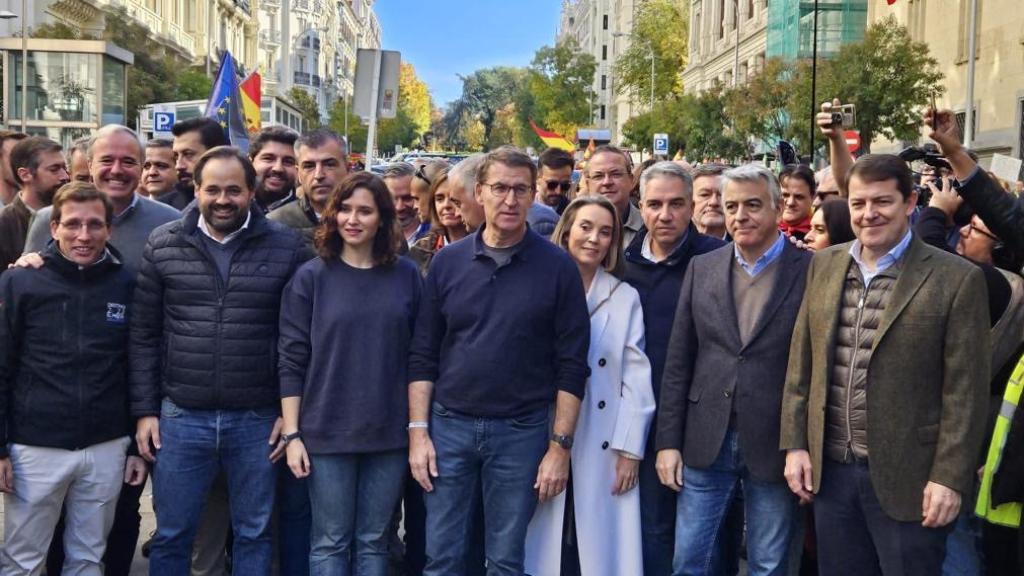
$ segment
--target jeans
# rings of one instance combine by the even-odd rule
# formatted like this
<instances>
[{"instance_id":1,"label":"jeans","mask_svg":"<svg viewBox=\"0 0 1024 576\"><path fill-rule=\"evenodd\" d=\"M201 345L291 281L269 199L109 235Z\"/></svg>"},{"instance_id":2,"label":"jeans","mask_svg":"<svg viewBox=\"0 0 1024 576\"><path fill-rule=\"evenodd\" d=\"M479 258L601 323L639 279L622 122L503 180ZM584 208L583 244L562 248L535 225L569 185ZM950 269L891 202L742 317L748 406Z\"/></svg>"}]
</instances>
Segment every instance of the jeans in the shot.
<instances>
[{"instance_id":1,"label":"jeans","mask_svg":"<svg viewBox=\"0 0 1024 576\"><path fill-rule=\"evenodd\" d=\"M826 576L878 576L894 574L902 576L935 576L941 573L949 527L937 528L924 528L919 521L901 522L891 518L882 509L871 483L869 466L867 462L838 463L826 458L823 462L823 467L819 491L814 500L814 511L818 548L819 572Z\"/></svg>"},{"instance_id":2,"label":"jeans","mask_svg":"<svg viewBox=\"0 0 1024 576\"><path fill-rule=\"evenodd\" d=\"M667 576L671 573L675 534L676 511L678 494L661 483L655 467L657 452L653 447L653 442L649 442L639 469L638 480L642 534L642 551L644 576Z\"/></svg>"},{"instance_id":3,"label":"jeans","mask_svg":"<svg viewBox=\"0 0 1024 576\"><path fill-rule=\"evenodd\" d=\"M478 483L482 487L487 571L488 576L523 574L526 531L537 504L537 492L533 489L539 465L548 446L548 408L511 418L485 418L456 413L435 402L432 407L431 430L439 476L432 479L434 490L424 495L427 513L426 534L427 565L423 573L428 576L452 576L466 574L467 535L473 511L470 503Z\"/></svg>"},{"instance_id":4,"label":"jeans","mask_svg":"<svg viewBox=\"0 0 1024 576\"><path fill-rule=\"evenodd\" d=\"M946 548L946 556L944 560L942 571L942 576L980 576L985 572L982 551L982 526L983 520L974 515L974 496L963 495L960 512L953 524L953 528L947 539Z\"/></svg>"},{"instance_id":5,"label":"jeans","mask_svg":"<svg viewBox=\"0 0 1024 576\"><path fill-rule=\"evenodd\" d=\"M267 443L279 412L275 406L248 410L200 410L181 408L166 398L161 407L160 428L162 442L153 471L153 490L157 529L151 548L150 576L178 576L189 573L192 547L209 489L221 468L226 476L234 541L232 550L233 574L264 575L270 573L272 553L271 524L277 473L269 458L272 447Z\"/></svg>"},{"instance_id":6,"label":"jeans","mask_svg":"<svg viewBox=\"0 0 1024 576\"><path fill-rule=\"evenodd\" d=\"M748 573L752 576L784 576L787 572L787 559L797 502L784 481L766 482L753 478L743 462L738 445L738 436L733 429L726 434L719 455L708 469L698 469L685 466L683 474L684 484L678 507L676 529L676 545L673 572L676 576L718 574L724 571L720 550L724 524L740 482L742 486L747 527L747 547Z\"/></svg>"},{"instance_id":7,"label":"jeans","mask_svg":"<svg viewBox=\"0 0 1024 576\"><path fill-rule=\"evenodd\" d=\"M408 450L400 450L360 454L310 454L311 473L309 477L309 490L312 513L311 547L309 563L311 576L386 576L388 572L389 548L389 531L393 512L400 498L408 465Z\"/></svg>"},{"instance_id":8,"label":"jeans","mask_svg":"<svg viewBox=\"0 0 1024 576\"><path fill-rule=\"evenodd\" d=\"M309 564L310 555L312 515L308 482L307 478L297 479L287 465L286 459L278 461L277 518L277 540L280 576L306 576L310 573Z\"/></svg>"}]
</instances>

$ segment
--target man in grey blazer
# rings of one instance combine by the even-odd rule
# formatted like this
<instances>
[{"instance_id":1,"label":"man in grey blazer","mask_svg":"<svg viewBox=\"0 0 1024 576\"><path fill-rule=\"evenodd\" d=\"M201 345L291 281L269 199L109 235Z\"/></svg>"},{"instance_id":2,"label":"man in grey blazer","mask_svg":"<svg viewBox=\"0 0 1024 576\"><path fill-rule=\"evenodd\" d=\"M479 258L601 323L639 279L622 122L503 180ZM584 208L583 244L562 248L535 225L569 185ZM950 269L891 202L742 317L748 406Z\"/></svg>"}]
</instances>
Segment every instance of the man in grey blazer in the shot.
<instances>
[{"instance_id":1,"label":"man in grey blazer","mask_svg":"<svg viewBox=\"0 0 1024 576\"><path fill-rule=\"evenodd\" d=\"M894 155L868 155L858 159L847 176L851 218L857 241L832 247L816 254L808 272L809 287L793 335L781 420L781 448L787 451L785 474L791 488L803 501L813 498L820 573L826 575L940 575L949 525L958 516L962 495L973 488L973 473L985 426L990 364L988 299L982 271L967 260L923 244L910 230L908 220L917 200L908 166Z\"/></svg>"},{"instance_id":2,"label":"man in grey blazer","mask_svg":"<svg viewBox=\"0 0 1024 576\"><path fill-rule=\"evenodd\" d=\"M749 574L754 575L785 574L791 530L796 511L796 499L789 491L783 476L784 456L778 449L779 419L791 334L802 299L810 254L794 247L778 230L780 189L776 176L762 166L746 165L724 172L722 179L726 224L734 243L693 259L683 282L661 387L656 441L658 474L663 484L681 492L677 515L674 575L717 573L720 560L715 553L723 520L741 482L745 502Z\"/></svg>"}]
</instances>

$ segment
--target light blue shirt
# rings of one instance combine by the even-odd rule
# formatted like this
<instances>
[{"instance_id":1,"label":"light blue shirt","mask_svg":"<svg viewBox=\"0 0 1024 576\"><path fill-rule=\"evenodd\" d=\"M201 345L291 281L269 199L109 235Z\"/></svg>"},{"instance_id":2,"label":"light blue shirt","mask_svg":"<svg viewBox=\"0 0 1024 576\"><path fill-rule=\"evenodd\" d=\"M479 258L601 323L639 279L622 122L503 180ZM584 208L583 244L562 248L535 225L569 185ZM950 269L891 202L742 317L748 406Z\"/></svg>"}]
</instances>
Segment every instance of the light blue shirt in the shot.
<instances>
[{"instance_id":1,"label":"light blue shirt","mask_svg":"<svg viewBox=\"0 0 1024 576\"><path fill-rule=\"evenodd\" d=\"M769 249L752 264L745 261L734 242L734 257L741 267L749 276L754 277L775 261L781 254L787 241L786 237L783 233L778 233L777 239Z\"/></svg>"},{"instance_id":2,"label":"light blue shirt","mask_svg":"<svg viewBox=\"0 0 1024 576\"><path fill-rule=\"evenodd\" d=\"M867 266L861 259L861 254L862 246L859 240L855 240L851 246L849 251L851 256L858 266L862 274L865 287L869 287L873 278L897 262L903 256L911 241L912 233L909 229L906 234L898 244L877 261L875 270L870 270Z\"/></svg>"}]
</instances>

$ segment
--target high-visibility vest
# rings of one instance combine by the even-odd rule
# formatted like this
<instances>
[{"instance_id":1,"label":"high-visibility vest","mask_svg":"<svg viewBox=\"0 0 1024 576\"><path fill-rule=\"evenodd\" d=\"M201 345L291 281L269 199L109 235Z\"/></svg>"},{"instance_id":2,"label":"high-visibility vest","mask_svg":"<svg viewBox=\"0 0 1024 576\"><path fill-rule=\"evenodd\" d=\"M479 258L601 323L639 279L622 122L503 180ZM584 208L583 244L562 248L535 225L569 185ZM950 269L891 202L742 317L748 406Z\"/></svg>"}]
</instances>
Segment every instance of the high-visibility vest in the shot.
<instances>
[{"instance_id":1,"label":"high-visibility vest","mask_svg":"<svg viewBox=\"0 0 1024 576\"><path fill-rule=\"evenodd\" d=\"M1013 528L1021 526L1022 503L1018 502L1005 503L994 508L991 505L991 491L993 478L999 468L1012 421L1024 388L1024 356L1018 362L1008 382L996 422L986 459L982 482L975 509L975 514L991 523Z\"/></svg>"}]
</instances>

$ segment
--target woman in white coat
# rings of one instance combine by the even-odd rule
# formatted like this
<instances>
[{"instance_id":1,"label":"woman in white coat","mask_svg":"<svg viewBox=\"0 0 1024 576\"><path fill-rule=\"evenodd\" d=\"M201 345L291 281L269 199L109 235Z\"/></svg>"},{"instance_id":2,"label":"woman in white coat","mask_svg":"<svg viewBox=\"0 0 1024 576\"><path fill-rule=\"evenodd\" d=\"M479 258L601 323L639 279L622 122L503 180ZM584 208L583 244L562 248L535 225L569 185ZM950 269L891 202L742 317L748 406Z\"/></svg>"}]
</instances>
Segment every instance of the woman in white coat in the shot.
<instances>
[{"instance_id":1,"label":"woman in white coat","mask_svg":"<svg viewBox=\"0 0 1024 576\"><path fill-rule=\"evenodd\" d=\"M643 573L639 495L636 489L639 465L655 409L649 361L644 352L644 323L637 290L615 277L620 265L622 225L611 202L600 196L579 197L566 208L551 239L568 251L578 265L584 285L591 319L591 337L588 361L591 372L579 416L571 456L571 488L548 502L539 504L529 527L526 545L526 573L535 576L555 576L564 572L595 576L639 575ZM579 561L576 567L575 557L562 558L564 537L574 533ZM571 495L572 514L566 514L567 494ZM565 526L565 518L575 519L572 525Z\"/></svg>"}]
</instances>

